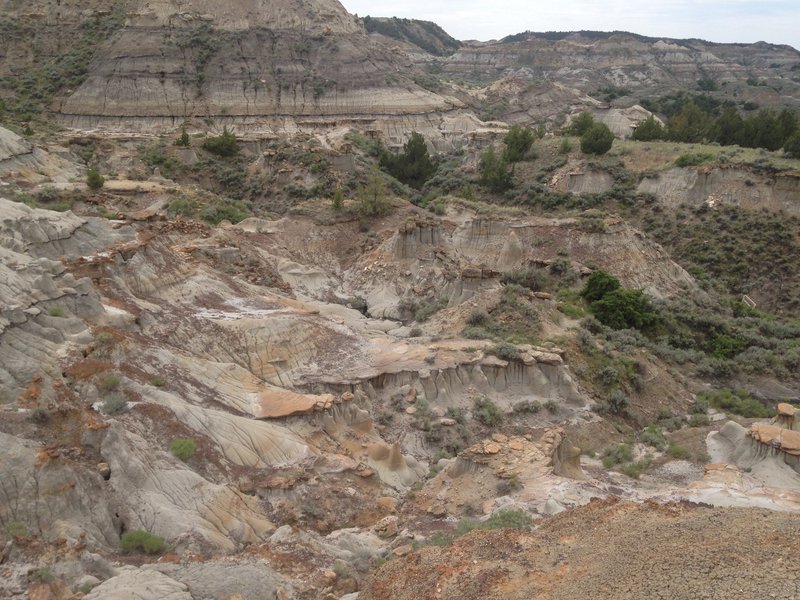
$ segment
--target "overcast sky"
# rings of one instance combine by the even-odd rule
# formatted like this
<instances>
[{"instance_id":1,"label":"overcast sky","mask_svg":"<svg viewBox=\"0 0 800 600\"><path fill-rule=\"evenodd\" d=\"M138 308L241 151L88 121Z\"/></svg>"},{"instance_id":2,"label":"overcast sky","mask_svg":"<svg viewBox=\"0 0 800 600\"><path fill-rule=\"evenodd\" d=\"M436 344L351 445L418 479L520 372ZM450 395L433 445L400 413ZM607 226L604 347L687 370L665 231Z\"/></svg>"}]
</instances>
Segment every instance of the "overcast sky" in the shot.
<instances>
[{"instance_id":1,"label":"overcast sky","mask_svg":"<svg viewBox=\"0 0 800 600\"><path fill-rule=\"evenodd\" d=\"M490 40L525 31L622 30L655 37L698 38L716 42L748 42L765 41L800 48L800 0L526 0L493 1L489 0L407 0L403 2L382 0L340 0L348 10L361 16L394 16L435 21L456 39Z\"/></svg>"}]
</instances>

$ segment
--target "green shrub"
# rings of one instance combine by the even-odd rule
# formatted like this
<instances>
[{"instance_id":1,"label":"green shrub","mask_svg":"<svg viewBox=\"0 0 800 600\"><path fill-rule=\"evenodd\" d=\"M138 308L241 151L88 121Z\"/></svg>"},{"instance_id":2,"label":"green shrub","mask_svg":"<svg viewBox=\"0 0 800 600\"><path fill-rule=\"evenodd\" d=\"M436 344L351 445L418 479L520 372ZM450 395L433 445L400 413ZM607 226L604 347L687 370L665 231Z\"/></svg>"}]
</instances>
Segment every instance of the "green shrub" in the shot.
<instances>
[{"instance_id":1,"label":"green shrub","mask_svg":"<svg viewBox=\"0 0 800 600\"><path fill-rule=\"evenodd\" d=\"M630 444L624 443L620 443L606 449L603 455L602 462L606 468L611 468L616 465L632 461L633 456L632 447Z\"/></svg>"},{"instance_id":2,"label":"green shrub","mask_svg":"<svg viewBox=\"0 0 800 600\"><path fill-rule=\"evenodd\" d=\"M87 172L86 182L88 187L92 190L98 190L102 188L105 182L104 178L96 169L90 168Z\"/></svg>"},{"instance_id":3,"label":"green shrub","mask_svg":"<svg viewBox=\"0 0 800 600\"><path fill-rule=\"evenodd\" d=\"M602 123L595 123L580 137L581 149L583 153L588 154L602 155L609 151L613 145L614 135L608 127Z\"/></svg>"},{"instance_id":4,"label":"green shrub","mask_svg":"<svg viewBox=\"0 0 800 600\"><path fill-rule=\"evenodd\" d=\"M710 425L710 420L707 414L692 414L689 420L689 427L704 427Z\"/></svg>"},{"instance_id":5,"label":"green shrub","mask_svg":"<svg viewBox=\"0 0 800 600\"><path fill-rule=\"evenodd\" d=\"M607 293L599 300L592 302L591 307L595 317L606 326L616 329L634 328L644 330L656 324L657 320L657 315L651 305L649 300L642 290L620 288Z\"/></svg>"},{"instance_id":6,"label":"green shrub","mask_svg":"<svg viewBox=\"0 0 800 600\"><path fill-rule=\"evenodd\" d=\"M557 414L559 411L559 404L554 400L551 399L545 402L544 406L549 413L553 414Z\"/></svg>"},{"instance_id":7,"label":"green shrub","mask_svg":"<svg viewBox=\"0 0 800 600\"><path fill-rule=\"evenodd\" d=\"M109 373L104 376L97 385L98 389L104 392L113 391L118 387L121 380L119 375L114 373Z\"/></svg>"},{"instance_id":8,"label":"green shrub","mask_svg":"<svg viewBox=\"0 0 800 600\"><path fill-rule=\"evenodd\" d=\"M480 397L475 400L473 404L473 417L482 424L488 427L494 427L500 424L503 418L503 414L494 402L488 398L484 397Z\"/></svg>"},{"instance_id":9,"label":"green shrub","mask_svg":"<svg viewBox=\"0 0 800 600\"><path fill-rule=\"evenodd\" d=\"M501 283L506 284L515 284L533 291L540 291L547 288L551 284L549 276L540 270L532 267L526 268L517 268L502 274L501 279Z\"/></svg>"},{"instance_id":10,"label":"green shrub","mask_svg":"<svg viewBox=\"0 0 800 600\"><path fill-rule=\"evenodd\" d=\"M465 338L473 340L487 339L491 338L491 334L481 327L472 326L465 328L462 334Z\"/></svg>"},{"instance_id":11,"label":"green shrub","mask_svg":"<svg viewBox=\"0 0 800 600\"><path fill-rule=\"evenodd\" d=\"M563 138L559 146L559 154L568 154L572 152L573 148L572 144L569 138Z\"/></svg>"},{"instance_id":12,"label":"green shrub","mask_svg":"<svg viewBox=\"0 0 800 600\"><path fill-rule=\"evenodd\" d=\"M502 360L511 361L515 360L519 358L519 350L515 345L507 342L500 342L493 347L489 352Z\"/></svg>"},{"instance_id":13,"label":"green shrub","mask_svg":"<svg viewBox=\"0 0 800 600\"><path fill-rule=\"evenodd\" d=\"M48 567L41 567L28 572L27 577L28 581L32 583L49 583L53 581L54 577L52 573Z\"/></svg>"},{"instance_id":14,"label":"green shrub","mask_svg":"<svg viewBox=\"0 0 800 600\"><path fill-rule=\"evenodd\" d=\"M523 401L519 401L513 405L512 410L514 414L534 414L539 412L542 408L541 402L536 401L527 400Z\"/></svg>"},{"instance_id":15,"label":"green shrub","mask_svg":"<svg viewBox=\"0 0 800 600\"><path fill-rule=\"evenodd\" d=\"M675 165L679 167L695 166L714 160L714 154L699 152L697 153L685 153L679 156L675 161Z\"/></svg>"},{"instance_id":16,"label":"green shrub","mask_svg":"<svg viewBox=\"0 0 800 600\"><path fill-rule=\"evenodd\" d=\"M679 459L688 459L690 455L688 450L678 445L671 444L669 447L668 453L672 458Z\"/></svg>"},{"instance_id":17,"label":"green shrub","mask_svg":"<svg viewBox=\"0 0 800 600\"><path fill-rule=\"evenodd\" d=\"M18 521L13 521L6 525L5 530L7 535L12 538L26 538L30 536L30 531L25 523Z\"/></svg>"},{"instance_id":18,"label":"green shrub","mask_svg":"<svg viewBox=\"0 0 800 600\"><path fill-rule=\"evenodd\" d=\"M196 203L188 198L183 197L179 197L172 200L167 206L166 210L168 214L173 217L179 215L185 217L192 217L196 211Z\"/></svg>"},{"instance_id":19,"label":"green shrub","mask_svg":"<svg viewBox=\"0 0 800 600\"><path fill-rule=\"evenodd\" d=\"M95 337L95 341L99 344L106 345L111 343L114 339L112 334L108 332L99 332Z\"/></svg>"},{"instance_id":20,"label":"green shrub","mask_svg":"<svg viewBox=\"0 0 800 600\"><path fill-rule=\"evenodd\" d=\"M164 539L143 530L134 530L123 534L120 539L120 546L123 552L141 552L147 554L154 555L161 554L166 551L167 547Z\"/></svg>"},{"instance_id":21,"label":"green shrub","mask_svg":"<svg viewBox=\"0 0 800 600\"><path fill-rule=\"evenodd\" d=\"M719 390L706 390L698 394L698 401L703 401L714 407L729 413L736 414L748 418L767 418L774 415L774 411L770 409L753 397L745 390L740 390L721 389Z\"/></svg>"},{"instance_id":22,"label":"green shrub","mask_svg":"<svg viewBox=\"0 0 800 600\"><path fill-rule=\"evenodd\" d=\"M431 302L426 301L420 304L415 313L414 317L417 322L425 322L432 316L441 310L447 307L448 302L446 298L442 298Z\"/></svg>"},{"instance_id":23,"label":"green shrub","mask_svg":"<svg viewBox=\"0 0 800 600\"><path fill-rule=\"evenodd\" d=\"M65 313L64 309L61 307L55 306L48 309L48 315L52 317L64 317Z\"/></svg>"},{"instance_id":24,"label":"green shrub","mask_svg":"<svg viewBox=\"0 0 800 600\"><path fill-rule=\"evenodd\" d=\"M663 432L658 426L650 424L645 430L643 430L640 436L640 442L656 448L658 450L664 450L667 446L667 442Z\"/></svg>"},{"instance_id":25,"label":"green shrub","mask_svg":"<svg viewBox=\"0 0 800 600\"><path fill-rule=\"evenodd\" d=\"M488 313L483 309L478 309L476 308L471 311L467 318L466 323L471 326L480 326L486 324L490 318Z\"/></svg>"},{"instance_id":26,"label":"green shrub","mask_svg":"<svg viewBox=\"0 0 800 600\"><path fill-rule=\"evenodd\" d=\"M648 456L639 461L630 463L623 466L622 470L625 475L634 479L638 479L640 476L642 471L646 470L650 465L652 459Z\"/></svg>"},{"instance_id":27,"label":"green shrub","mask_svg":"<svg viewBox=\"0 0 800 600\"><path fill-rule=\"evenodd\" d=\"M616 415L623 416L627 414L629 406L629 397L620 389L615 387L609 394L606 400L609 413Z\"/></svg>"},{"instance_id":28,"label":"green shrub","mask_svg":"<svg viewBox=\"0 0 800 600\"><path fill-rule=\"evenodd\" d=\"M128 406L128 399L123 395L119 394L115 394L110 396L103 402L102 407L103 412L109 415L115 415L124 412Z\"/></svg>"},{"instance_id":29,"label":"green shrub","mask_svg":"<svg viewBox=\"0 0 800 600\"><path fill-rule=\"evenodd\" d=\"M224 157L231 157L237 155L239 152L238 140L234 134L224 127L222 134L219 136L206 138L203 142L202 147L209 152L216 155Z\"/></svg>"},{"instance_id":30,"label":"green shrub","mask_svg":"<svg viewBox=\"0 0 800 600\"><path fill-rule=\"evenodd\" d=\"M191 438L180 438L172 441L169 448L171 453L180 460L186 462L196 453L196 442Z\"/></svg>"},{"instance_id":31,"label":"green shrub","mask_svg":"<svg viewBox=\"0 0 800 600\"><path fill-rule=\"evenodd\" d=\"M235 224L250 216L251 212L243 202L226 199L212 202L208 204L201 210L199 215L201 219L211 224L216 225L225 220Z\"/></svg>"}]
</instances>

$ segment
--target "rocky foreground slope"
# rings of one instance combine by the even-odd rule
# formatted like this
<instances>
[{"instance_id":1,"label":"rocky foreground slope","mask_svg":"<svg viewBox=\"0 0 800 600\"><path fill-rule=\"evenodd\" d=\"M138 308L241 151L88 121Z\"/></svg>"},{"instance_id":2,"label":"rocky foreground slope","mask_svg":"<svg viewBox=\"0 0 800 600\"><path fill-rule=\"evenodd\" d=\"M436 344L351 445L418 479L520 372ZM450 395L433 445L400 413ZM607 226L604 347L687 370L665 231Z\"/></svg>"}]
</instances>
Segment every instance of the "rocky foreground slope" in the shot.
<instances>
[{"instance_id":1,"label":"rocky foreground slope","mask_svg":"<svg viewBox=\"0 0 800 600\"><path fill-rule=\"evenodd\" d=\"M582 457L559 422L580 437L604 424L589 408L595 404L555 344L520 346L516 358L495 357L487 341L458 339L470 311L502 302L498 272L532 261L553 262L563 244L569 244L574 270L582 271L581 259L606 264L626 256L622 278L665 297L693 288L693 280L651 243L619 223L590 232L577 220L508 217L486 220L463 210L438 221L409 206L374 224L375 234L359 233L356 221L320 225L298 218L269 221L254 218L215 229L182 219L169 221L154 208L115 221L42 210L3 200L0 232L3 260L0 371L3 392L0 520L4 529L1 593L17 599L47 592L68 599L75 590L97 586L87 598L121 598L132 589L145 598L221 598L225 597L338 598L364 584L375 560L405 555L465 514L491 515L513 507L545 516L608 495L664 501L683 498L730 506L760 506L798 512L800 481L790 462L759 450L759 440L727 428L717 445L728 470L700 469L685 461L665 464L641 485L602 470L598 460ZM545 403L552 408L530 415L504 434L482 426L475 403L489 400L509 415L517 403ZM142 530L167 540L169 555L151 566L118 551L123 533ZM662 391L658 400L644 393L637 404L684 409L687 393L676 380L660 379L658 365L645 365ZM403 322L403 299L442 299L447 306L413 333ZM417 589L391 573L406 562L394 562L372 578L371 597L397 597L391 586ZM525 301L557 331L569 324L547 293ZM461 544L526 544L524 533L466 537L448 556L459 557ZM570 568L585 572L578 554L545 578L556 591L570 579ZM181 460L170 448L175 439L192 439L197 451ZM648 522L674 510L648 506L628 509ZM477 554L478 568L462 576L483 581L494 567ZM505 579L492 575L484 586L489 597ZM345 305L363 297L365 314ZM428 561L426 550L402 561ZM576 532L576 544L598 545ZM765 516L791 523L794 516ZM768 585L788 586L780 576ZM721 519L741 519L723 510Z\"/></svg>"},{"instance_id":2,"label":"rocky foreground slope","mask_svg":"<svg viewBox=\"0 0 800 600\"><path fill-rule=\"evenodd\" d=\"M796 598L800 592L798 565L792 560L798 516L755 510L724 510L680 504L666 505L631 504L615 500L595 501L580 509L556 516L531 533L512 531L471 533L459 539L445 552L436 546L388 563L378 570L358 600L452 599L479 600L567 599L581 597L619 600L641 598L685 599L760 598Z\"/></svg>"}]
</instances>

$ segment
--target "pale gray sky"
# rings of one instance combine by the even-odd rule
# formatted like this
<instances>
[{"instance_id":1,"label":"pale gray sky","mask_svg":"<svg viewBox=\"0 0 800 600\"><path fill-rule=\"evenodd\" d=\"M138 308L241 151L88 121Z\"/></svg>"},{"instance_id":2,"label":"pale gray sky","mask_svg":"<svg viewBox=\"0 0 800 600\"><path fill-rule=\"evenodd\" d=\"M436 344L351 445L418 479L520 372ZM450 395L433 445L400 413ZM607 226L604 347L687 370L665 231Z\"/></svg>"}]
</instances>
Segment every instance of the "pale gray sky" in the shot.
<instances>
[{"instance_id":1,"label":"pale gray sky","mask_svg":"<svg viewBox=\"0 0 800 600\"><path fill-rule=\"evenodd\" d=\"M800 50L800 0L598 0L509 0L492 2L487 0L407 0L402 2L382 0L340 0L348 10L361 16L394 16L435 21L457 39L489 40L524 31L623 30L655 37L698 38L716 42L751 42L762 41L779 44L788 44Z\"/></svg>"}]
</instances>

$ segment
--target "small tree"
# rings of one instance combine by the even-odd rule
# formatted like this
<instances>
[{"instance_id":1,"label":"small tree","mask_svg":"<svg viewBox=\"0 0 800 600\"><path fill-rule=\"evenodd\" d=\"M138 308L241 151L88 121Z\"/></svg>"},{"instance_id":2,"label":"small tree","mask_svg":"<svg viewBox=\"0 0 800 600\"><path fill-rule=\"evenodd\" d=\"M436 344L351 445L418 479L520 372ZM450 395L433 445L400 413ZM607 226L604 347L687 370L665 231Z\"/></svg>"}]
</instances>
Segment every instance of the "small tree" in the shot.
<instances>
[{"instance_id":1,"label":"small tree","mask_svg":"<svg viewBox=\"0 0 800 600\"><path fill-rule=\"evenodd\" d=\"M513 187L512 176L512 172L505 158L498 156L493 147L490 147L482 153L480 160L480 170L481 174L480 183L491 190L497 192L501 192Z\"/></svg>"},{"instance_id":2,"label":"small tree","mask_svg":"<svg viewBox=\"0 0 800 600\"><path fill-rule=\"evenodd\" d=\"M783 149L787 156L794 158L800 159L800 132L796 132L791 136L789 138L784 145Z\"/></svg>"},{"instance_id":3,"label":"small tree","mask_svg":"<svg viewBox=\"0 0 800 600\"><path fill-rule=\"evenodd\" d=\"M190 145L190 141L189 136L184 126L180 136L176 141L174 145L182 147L187 147Z\"/></svg>"},{"instance_id":4,"label":"small tree","mask_svg":"<svg viewBox=\"0 0 800 600\"><path fill-rule=\"evenodd\" d=\"M662 125L661 125L652 114L638 125L631 136L631 140L641 141L662 140L665 136L666 132Z\"/></svg>"},{"instance_id":5,"label":"small tree","mask_svg":"<svg viewBox=\"0 0 800 600\"><path fill-rule=\"evenodd\" d=\"M509 162L517 162L522 160L530 149L535 139L535 135L531 129L518 125L514 125L505 136L504 141L506 146L502 157Z\"/></svg>"},{"instance_id":6,"label":"small tree","mask_svg":"<svg viewBox=\"0 0 800 600\"><path fill-rule=\"evenodd\" d=\"M593 115L588 111L583 111L574 119L566 129L565 132L577 136L581 136L592 127L595 123Z\"/></svg>"},{"instance_id":7,"label":"small tree","mask_svg":"<svg viewBox=\"0 0 800 600\"><path fill-rule=\"evenodd\" d=\"M592 154L601 155L607 152L611 149L614 139L614 135L608 127L602 123L594 123L581 137L581 150L586 154Z\"/></svg>"},{"instance_id":8,"label":"small tree","mask_svg":"<svg viewBox=\"0 0 800 600\"><path fill-rule=\"evenodd\" d=\"M102 188L105 182L104 178L95 168L90 168L87 173L86 182L88 187L92 190L98 190Z\"/></svg>"},{"instance_id":9,"label":"small tree","mask_svg":"<svg viewBox=\"0 0 800 600\"><path fill-rule=\"evenodd\" d=\"M386 185L377 168L373 168L369 175L365 184L357 189L358 211L363 217L373 217L382 216L388 213L391 208L391 203Z\"/></svg>"}]
</instances>

